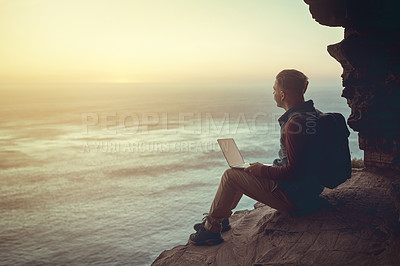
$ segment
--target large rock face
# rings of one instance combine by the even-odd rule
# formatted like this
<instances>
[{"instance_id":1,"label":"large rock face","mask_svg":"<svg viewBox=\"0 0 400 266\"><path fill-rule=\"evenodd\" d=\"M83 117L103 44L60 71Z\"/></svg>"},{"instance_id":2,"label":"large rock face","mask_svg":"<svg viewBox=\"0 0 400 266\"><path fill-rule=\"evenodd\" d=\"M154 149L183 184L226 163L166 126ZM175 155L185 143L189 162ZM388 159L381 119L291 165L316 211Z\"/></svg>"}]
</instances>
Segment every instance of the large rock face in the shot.
<instances>
[{"instance_id":1,"label":"large rock face","mask_svg":"<svg viewBox=\"0 0 400 266\"><path fill-rule=\"evenodd\" d=\"M340 62L343 68L343 84L344 88L342 96L346 98L351 109L351 114L347 121L351 128L359 132L359 147L364 150L364 159L366 166L400 169L400 1L396 0L304 0L309 6L314 19L323 25L332 26L341 26L345 28L345 38L340 43L328 46L328 51L334 58Z\"/></svg>"},{"instance_id":2,"label":"large rock face","mask_svg":"<svg viewBox=\"0 0 400 266\"><path fill-rule=\"evenodd\" d=\"M400 209L400 184L399 173L392 172L380 173L373 173L361 170L355 170L351 179L334 190L325 190L323 196L329 202L328 206L315 213L301 216L291 216L276 211L264 205L250 211L241 211L234 214L231 218L232 230L221 235L225 240L222 244L211 247L199 247L188 244L179 246L171 250L163 252L152 265L216 265L220 266L227 265L333 265L400 265L400 223L399 219Z\"/></svg>"}]
</instances>

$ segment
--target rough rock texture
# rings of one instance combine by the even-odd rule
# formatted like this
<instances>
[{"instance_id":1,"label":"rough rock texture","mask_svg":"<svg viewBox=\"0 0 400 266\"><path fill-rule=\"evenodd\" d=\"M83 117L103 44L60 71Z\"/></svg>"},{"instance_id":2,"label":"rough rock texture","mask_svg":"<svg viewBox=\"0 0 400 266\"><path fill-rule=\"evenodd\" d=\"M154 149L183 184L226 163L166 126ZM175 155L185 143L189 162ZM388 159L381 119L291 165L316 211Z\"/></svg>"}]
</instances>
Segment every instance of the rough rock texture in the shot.
<instances>
[{"instance_id":1,"label":"rough rock texture","mask_svg":"<svg viewBox=\"0 0 400 266\"><path fill-rule=\"evenodd\" d=\"M261 204L256 204L256 209L236 212L231 218L232 230L222 234L225 240L222 244L211 247L199 247L188 244L176 247L171 250L162 252L152 265L307 265L400 265L400 173L392 171L378 172L369 172L362 170L354 170L352 178L334 190L325 190L322 195L329 202L328 206L312 214L300 216L291 216L277 211Z\"/></svg>"},{"instance_id":2,"label":"rough rock texture","mask_svg":"<svg viewBox=\"0 0 400 266\"><path fill-rule=\"evenodd\" d=\"M328 46L328 52L343 66L343 84L344 88L342 96L346 98L351 109L351 114L347 121L351 128L359 132L359 147L364 150L364 160L367 167L375 167L400 169L400 1L396 0L303 0L308 4L313 17L319 23L329 26L341 26L345 28L344 40L337 44Z\"/></svg>"}]
</instances>

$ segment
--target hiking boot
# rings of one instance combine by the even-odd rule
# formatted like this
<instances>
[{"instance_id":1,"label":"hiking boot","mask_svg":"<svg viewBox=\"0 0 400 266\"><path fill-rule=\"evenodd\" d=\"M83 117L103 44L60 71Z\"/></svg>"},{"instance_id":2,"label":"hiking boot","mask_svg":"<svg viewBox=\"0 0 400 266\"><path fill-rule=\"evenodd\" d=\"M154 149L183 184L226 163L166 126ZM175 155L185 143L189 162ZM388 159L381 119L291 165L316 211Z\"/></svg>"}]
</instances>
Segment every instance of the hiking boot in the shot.
<instances>
[{"instance_id":1,"label":"hiking boot","mask_svg":"<svg viewBox=\"0 0 400 266\"><path fill-rule=\"evenodd\" d=\"M230 230L231 228L229 221L229 219L224 219L221 224L221 233L225 232ZM198 223L193 226L194 230L197 231L201 228L199 227L204 227L205 223L205 218L204 218L202 223Z\"/></svg>"},{"instance_id":2,"label":"hiking boot","mask_svg":"<svg viewBox=\"0 0 400 266\"><path fill-rule=\"evenodd\" d=\"M191 234L189 238L189 242L197 246L204 245L213 246L211 245L216 245L221 243L225 240L222 238L220 233L216 233L210 232L205 230L204 226L201 225L197 232L193 234Z\"/></svg>"}]
</instances>

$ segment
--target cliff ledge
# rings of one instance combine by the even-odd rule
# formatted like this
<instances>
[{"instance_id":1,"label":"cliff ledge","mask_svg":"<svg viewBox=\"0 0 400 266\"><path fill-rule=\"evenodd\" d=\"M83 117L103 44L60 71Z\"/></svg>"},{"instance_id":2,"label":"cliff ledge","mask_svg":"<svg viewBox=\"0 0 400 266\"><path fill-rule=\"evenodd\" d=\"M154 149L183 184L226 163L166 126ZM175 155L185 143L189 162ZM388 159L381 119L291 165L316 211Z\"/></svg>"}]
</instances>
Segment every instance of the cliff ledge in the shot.
<instances>
[{"instance_id":1,"label":"cliff ledge","mask_svg":"<svg viewBox=\"0 0 400 266\"><path fill-rule=\"evenodd\" d=\"M326 206L311 214L298 216L292 216L277 211L261 204L256 204L255 209L236 212L231 218L232 230L223 234L224 242L220 245L209 247L199 247L187 244L162 252L152 265L303 265L400 265L400 173L393 171L370 171L353 169L352 178L334 190L325 189L322 196L326 201Z\"/></svg>"}]
</instances>

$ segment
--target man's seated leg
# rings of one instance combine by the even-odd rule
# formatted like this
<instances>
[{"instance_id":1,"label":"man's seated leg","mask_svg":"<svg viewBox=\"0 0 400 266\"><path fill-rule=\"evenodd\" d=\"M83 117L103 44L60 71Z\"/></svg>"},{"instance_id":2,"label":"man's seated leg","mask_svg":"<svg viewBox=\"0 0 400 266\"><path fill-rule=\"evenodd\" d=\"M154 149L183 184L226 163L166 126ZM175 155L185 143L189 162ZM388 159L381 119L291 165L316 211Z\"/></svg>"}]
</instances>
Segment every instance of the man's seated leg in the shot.
<instances>
[{"instance_id":1,"label":"man's seated leg","mask_svg":"<svg viewBox=\"0 0 400 266\"><path fill-rule=\"evenodd\" d=\"M239 169L227 169L222 177L221 181L205 223L204 226L205 232L211 232L217 234L221 233L221 222L225 219L229 218L232 213L232 210L236 207L242 196L244 194L273 208L281 210L289 211L295 208L294 204L290 202L290 201L282 190L278 186L275 181L267 179L255 177ZM202 234L198 232L197 234Z\"/></svg>"}]
</instances>

